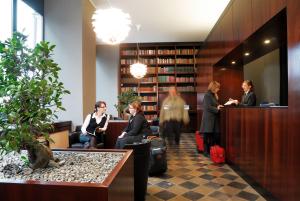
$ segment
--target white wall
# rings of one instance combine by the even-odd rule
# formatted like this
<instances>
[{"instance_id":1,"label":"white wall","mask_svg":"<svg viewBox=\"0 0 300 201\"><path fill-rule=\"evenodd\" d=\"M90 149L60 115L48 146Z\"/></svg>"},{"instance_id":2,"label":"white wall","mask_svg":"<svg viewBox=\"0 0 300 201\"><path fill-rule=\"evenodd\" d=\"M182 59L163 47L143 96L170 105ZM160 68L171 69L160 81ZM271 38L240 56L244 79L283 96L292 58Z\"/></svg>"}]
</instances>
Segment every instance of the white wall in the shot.
<instances>
[{"instance_id":1,"label":"white wall","mask_svg":"<svg viewBox=\"0 0 300 201\"><path fill-rule=\"evenodd\" d=\"M114 116L118 116L118 113L114 106L118 102L117 98L118 94L118 86L119 64L119 46L103 45L97 45L96 64L96 100L104 100L107 104L107 110L108 114L110 114Z\"/></svg>"},{"instance_id":2,"label":"white wall","mask_svg":"<svg viewBox=\"0 0 300 201\"><path fill-rule=\"evenodd\" d=\"M280 105L280 62L279 49L277 49L255 60L244 66L244 80L252 80L254 85L254 89L257 99L257 106L262 102L272 102Z\"/></svg>"},{"instance_id":3,"label":"white wall","mask_svg":"<svg viewBox=\"0 0 300 201\"><path fill-rule=\"evenodd\" d=\"M72 120L73 125L77 125L82 124L83 118L82 83L82 10L81 0L45 0L44 5L45 15L44 19L45 25L45 40L50 42L56 45L53 58L55 62L57 62L62 69L59 76L66 89L70 90L71 94L67 95L63 98L63 106L67 109L58 114L59 118L58 121L68 120Z\"/></svg>"}]
</instances>

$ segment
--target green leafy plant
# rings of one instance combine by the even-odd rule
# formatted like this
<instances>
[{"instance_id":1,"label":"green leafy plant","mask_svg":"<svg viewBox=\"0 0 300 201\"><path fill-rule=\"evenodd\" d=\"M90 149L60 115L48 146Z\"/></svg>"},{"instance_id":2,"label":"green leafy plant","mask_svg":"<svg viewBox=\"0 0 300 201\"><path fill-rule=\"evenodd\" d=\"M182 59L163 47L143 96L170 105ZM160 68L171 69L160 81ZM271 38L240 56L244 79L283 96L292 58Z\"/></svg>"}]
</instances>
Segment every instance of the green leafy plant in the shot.
<instances>
[{"instance_id":1,"label":"green leafy plant","mask_svg":"<svg viewBox=\"0 0 300 201\"><path fill-rule=\"evenodd\" d=\"M119 114L124 114L124 110L129 106L127 105L134 101L140 101L141 99L134 90L130 89L129 90L124 92L120 93L117 98L118 98L118 104L116 104L114 105L117 110L118 110Z\"/></svg>"},{"instance_id":2,"label":"green leafy plant","mask_svg":"<svg viewBox=\"0 0 300 201\"><path fill-rule=\"evenodd\" d=\"M0 43L0 134L0 150L2 154L12 151L19 151L22 149L27 149L29 154L29 160L33 168L38 168L38 166L47 166L52 154L47 152L45 146L41 144L37 141L37 137L42 136L49 140L49 131L51 131L53 121L57 118L56 113L60 110L65 110L62 105L62 95L71 93L63 87L63 83L59 81L58 73L61 69L51 58L55 45L43 41L37 44L32 50L26 46L26 36L17 32L9 39ZM49 160L42 164L36 164L41 162L39 157L47 157L44 155L49 155Z\"/></svg>"}]
</instances>

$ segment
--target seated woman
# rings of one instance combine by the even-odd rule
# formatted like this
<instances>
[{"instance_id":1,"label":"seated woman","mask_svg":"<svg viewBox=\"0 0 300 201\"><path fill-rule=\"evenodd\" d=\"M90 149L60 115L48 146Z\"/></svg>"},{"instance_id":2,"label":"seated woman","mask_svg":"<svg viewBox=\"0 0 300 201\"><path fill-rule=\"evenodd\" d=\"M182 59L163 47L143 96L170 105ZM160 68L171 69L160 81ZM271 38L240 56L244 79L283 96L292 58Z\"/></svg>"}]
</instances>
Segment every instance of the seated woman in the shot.
<instances>
[{"instance_id":1,"label":"seated woman","mask_svg":"<svg viewBox=\"0 0 300 201\"><path fill-rule=\"evenodd\" d=\"M256 106L256 96L253 90L254 87L252 81L250 80L245 80L242 84L242 88L244 92L244 96L243 94L242 99L240 103L238 100L229 99L229 103L230 102L237 105L246 106Z\"/></svg>"},{"instance_id":2,"label":"seated woman","mask_svg":"<svg viewBox=\"0 0 300 201\"><path fill-rule=\"evenodd\" d=\"M80 137L80 142L85 143L85 148L96 148L96 145L100 143L105 143L103 142L104 132L106 131L109 119L109 117L106 113L106 103L103 101L99 101L95 103L95 108L93 113L87 115L83 124L81 128L82 133Z\"/></svg>"},{"instance_id":3,"label":"seated woman","mask_svg":"<svg viewBox=\"0 0 300 201\"><path fill-rule=\"evenodd\" d=\"M130 104L129 105L129 112L131 116L129 120L128 126L126 127L122 133L118 138L116 143L115 148L120 149L124 148L125 144L131 144L135 142L141 142L143 138L144 135L149 135L152 133L148 122L145 117L141 108L141 103L137 101L135 101Z\"/></svg>"}]
</instances>

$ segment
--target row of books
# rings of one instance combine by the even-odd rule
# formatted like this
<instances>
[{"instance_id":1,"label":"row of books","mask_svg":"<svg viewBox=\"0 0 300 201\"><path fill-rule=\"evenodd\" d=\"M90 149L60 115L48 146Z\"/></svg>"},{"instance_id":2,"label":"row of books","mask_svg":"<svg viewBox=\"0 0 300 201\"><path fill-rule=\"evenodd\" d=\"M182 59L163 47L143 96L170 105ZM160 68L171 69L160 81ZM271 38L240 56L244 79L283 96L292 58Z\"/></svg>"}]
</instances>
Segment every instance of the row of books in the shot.
<instances>
[{"instance_id":1,"label":"row of books","mask_svg":"<svg viewBox=\"0 0 300 201\"><path fill-rule=\"evenodd\" d=\"M175 82L176 78L175 80L175 76L158 76L158 82Z\"/></svg>"},{"instance_id":2,"label":"row of books","mask_svg":"<svg viewBox=\"0 0 300 201\"><path fill-rule=\"evenodd\" d=\"M193 73L194 71L194 67L186 66L182 67L184 66L179 66L181 67L176 67L176 72L183 73Z\"/></svg>"},{"instance_id":3,"label":"row of books","mask_svg":"<svg viewBox=\"0 0 300 201\"><path fill-rule=\"evenodd\" d=\"M178 87L177 85L177 91L182 92L194 92L195 91L195 87L193 86L182 86Z\"/></svg>"},{"instance_id":4,"label":"row of books","mask_svg":"<svg viewBox=\"0 0 300 201\"><path fill-rule=\"evenodd\" d=\"M143 101L157 101L157 97L155 96L142 96L141 99Z\"/></svg>"},{"instance_id":5,"label":"row of books","mask_svg":"<svg viewBox=\"0 0 300 201\"><path fill-rule=\"evenodd\" d=\"M177 64L193 64L194 63L194 59L192 58L177 58L176 61Z\"/></svg>"},{"instance_id":6,"label":"row of books","mask_svg":"<svg viewBox=\"0 0 300 201\"><path fill-rule=\"evenodd\" d=\"M157 110L157 106L155 105L143 105L142 108L144 111L151 111L155 110L156 111Z\"/></svg>"},{"instance_id":7,"label":"row of books","mask_svg":"<svg viewBox=\"0 0 300 201\"><path fill-rule=\"evenodd\" d=\"M147 67L147 74L155 74L156 72L156 71L155 67ZM130 68L126 67L122 67L121 70L121 74L130 74Z\"/></svg>"},{"instance_id":8,"label":"row of books","mask_svg":"<svg viewBox=\"0 0 300 201\"><path fill-rule=\"evenodd\" d=\"M194 77L176 77L176 82L194 82Z\"/></svg>"},{"instance_id":9,"label":"row of books","mask_svg":"<svg viewBox=\"0 0 300 201\"><path fill-rule=\"evenodd\" d=\"M155 49L140 49L139 51L139 55L155 55L156 53ZM137 55L137 50L121 50L121 56L130 56Z\"/></svg>"},{"instance_id":10,"label":"row of books","mask_svg":"<svg viewBox=\"0 0 300 201\"><path fill-rule=\"evenodd\" d=\"M175 63L175 59L173 58L157 58L157 63L160 64L174 64Z\"/></svg>"},{"instance_id":11,"label":"row of books","mask_svg":"<svg viewBox=\"0 0 300 201\"><path fill-rule=\"evenodd\" d=\"M141 63L149 65L150 64L156 64L156 58L152 59L146 58L140 58L139 61ZM121 59L120 61L121 65L130 65L136 63L137 63L137 59Z\"/></svg>"},{"instance_id":12,"label":"row of books","mask_svg":"<svg viewBox=\"0 0 300 201\"><path fill-rule=\"evenodd\" d=\"M194 53L194 49L159 49L158 51L157 49L157 54L160 55L176 55L174 54L181 55L193 55ZM139 51L139 55L156 55L156 50L154 49L140 49ZM137 50L121 50L121 56L130 56L137 55Z\"/></svg>"},{"instance_id":13,"label":"row of books","mask_svg":"<svg viewBox=\"0 0 300 201\"><path fill-rule=\"evenodd\" d=\"M171 55L174 55L175 54L175 50L173 49L160 49L156 52L160 55L169 54Z\"/></svg>"},{"instance_id":14,"label":"row of books","mask_svg":"<svg viewBox=\"0 0 300 201\"><path fill-rule=\"evenodd\" d=\"M175 64L175 59L173 58L140 58L139 62L140 62L147 65L151 64L152 65L157 63L158 64ZM194 59L192 58L177 58L176 61L177 64L194 64ZM133 64L137 62L137 59L121 59L120 61L121 65L129 65Z\"/></svg>"},{"instance_id":15,"label":"row of books","mask_svg":"<svg viewBox=\"0 0 300 201\"><path fill-rule=\"evenodd\" d=\"M156 86L151 86L153 87L139 87L139 90L142 92L156 92Z\"/></svg>"},{"instance_id":16,"label":"row of books","mask_svg":"<svg viewBox=\"0 0 300 201\"><path fill-rule=\"evenodd\" d=\"M125 92L131 90L132 90L136 92L138 91L138 87L121 87L121 92Z\"/></svg>"},{"instance_id":17,"label":"row of books","mask_svg":"<svg viewBox=\"0 0 300 201\"><path fill-rule=\"evenodd\" d=\"M158 67L158 73L174 73L175 71L175 67L167 67L161 68L163 67Z\"/></svg>"},{"instance_id":18,"label":"row of books","mask_svg":"<svg viewBox=\"0 0 300 201\"><path fill-rule=\"evenodd\" d=\"M194 50L192 49L176 49L176 54L179 55L193 55L194 54Z\"/></svg>"},{"instance_id":19,"label":"row of books","mask_svg":"<svg viewBox=\"0 0 300 201\"><path fill-rule=\"evenodd\" d=\"M138 84L138 80L134 78L122 78L121 81L121 83L134 83Z\"/></svg>"},{"instance_id":20,"label":"row of books","mask_svg":"<svg viewBox=\"0 0 300 201\"><path fill-rule=\"evenodd\" d=\"M143 78L142 77L141 82L157 82L157 77L145 77L147 78Z\"/></svg>"}]
</instances>

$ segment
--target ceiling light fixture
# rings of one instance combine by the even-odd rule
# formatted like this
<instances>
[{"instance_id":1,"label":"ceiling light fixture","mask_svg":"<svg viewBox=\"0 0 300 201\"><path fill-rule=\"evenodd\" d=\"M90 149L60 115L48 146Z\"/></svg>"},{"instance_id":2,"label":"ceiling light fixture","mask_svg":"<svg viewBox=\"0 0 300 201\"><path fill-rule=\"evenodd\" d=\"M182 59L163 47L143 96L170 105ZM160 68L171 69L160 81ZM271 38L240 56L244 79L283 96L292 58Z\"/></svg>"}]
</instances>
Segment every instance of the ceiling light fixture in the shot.
<instances>
[{"instance_id":1,"label":"ceiling light fixture","mask_svg":"<svg viewBox=\"0 0 300 201\"><path fill-rule=\"evenodd\" d=\"M237 63L234 61L232 61L231 64L233 64L233 65Z\"/></svg>"},{"instance_id":2,"label":"ceiling light fixture","mask_svg":"<svg viewBox=\"0 0 300 201\"><path fill-rule=\"evenodd\" d=\"M271 40L270 39L266 39L265 41L264 39L264 44L270 44L271 42Z\"/></svg>"},{"instance_id":3,"label":"ceiling light fixture","mask_svg":"<svg viewBox=\"0 0 300 201\"><path fill-rule=\"evenodd\" d=\"M249 56L251 54L249 52L245 52L244 54L245 56Z\"/></svg>"},{"instance_id":4,"label":"ceiling light fixture","mask_svg":"<svg viewBox=\"0 0 300 201\"><path fill-rule=\"evenodd\" d=\"M146 75L147 71L147 65L143 64L139 62L139 43L137 43L137 62L131 65L130 66L130 72L133 76L134 77L138 79L141 79L142 78ZM139 31L140 27L140 25L136 25L137 31Z\"/></svg>"},{"instance_id":5,"label":"ceiling light fixture","mask_svg":"<svg viewBox=\"0 0 300 201\"><path fill-rule=\"evenodd\" d=\"M93 27L97 37L101 39L104 43L111 44L111 45L118 44L122 41L127 37L130 30L131 21L130 16L128 13L124 13L121 9L113 8L112 7L108 9L100 9L96 11L95 12L92 17L93 22L92 20Z\"/></svg>"}]
</instances>

